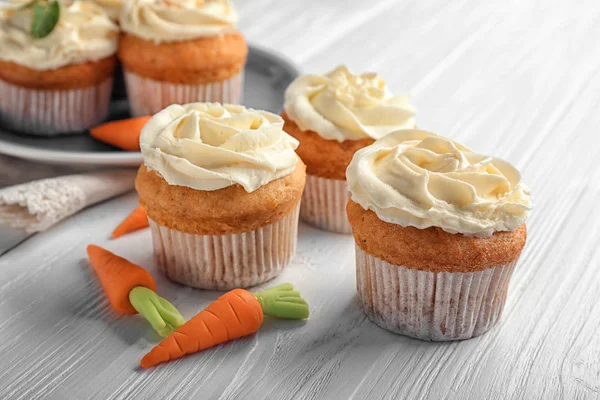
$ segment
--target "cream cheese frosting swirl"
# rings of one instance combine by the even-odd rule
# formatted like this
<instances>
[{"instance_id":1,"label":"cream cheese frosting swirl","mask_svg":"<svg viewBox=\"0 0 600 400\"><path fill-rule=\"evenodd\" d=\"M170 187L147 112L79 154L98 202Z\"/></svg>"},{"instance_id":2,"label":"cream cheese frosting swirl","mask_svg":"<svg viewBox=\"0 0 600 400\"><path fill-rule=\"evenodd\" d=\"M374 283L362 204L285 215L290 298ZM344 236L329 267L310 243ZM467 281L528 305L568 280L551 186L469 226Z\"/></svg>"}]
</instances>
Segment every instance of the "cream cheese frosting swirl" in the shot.
<instances>
[{"instance_id":1,"label":"cream cheese frosting swirl","mask_svg":"<svg viewBox=\"0 0 600 400\"><path fill-rule=\"evenodd\" d=\"M0 12L0 60L9 61L37 70L47 70L54 69L71 64L98 60L112 55L117 51L118 27L110 19L104 10L95 3L88 1L60 1L60 17L58 23L49 35L40 39L33 38L30 33L33 16L32 7L23 7L23 2L14 0L4 5Z\"/></svg>"},{"instance_id":2,"label":"cream cheese frosting swirl","mask_svg":"<svg viewBox=\"0 0 600 400\"><path fill-rule=\"evenodd\" d=\"M314 131L324 139L342 141L363 139L367 138L378 139L394 130L415 128L415 110L409 103L410 96L406 95L395 96L390 93L384 80L374 72L355 76L346 66L340 66L325 75L305 75L296 79L286 90L284 108L286 115L304 131Z\"/></svg>"},{"instance_id":3,"label":"cream cheese frosting swirl","mask_svg":"<svg viewBox=\"0 0 600 400\"><path fill-rule=\"evenodd\" d=\"M124 31L146 40L157 43L190 40L205 37L217 36L234 28L238 20L237 12L228 0L127 0L120 16L120 25Z\"/></svg>"},{"instance_id":4,"label":"cream cheese frosting swirl","mask_svg":"<svg viewBox=\"0 0 600 400\"><path fill-rule=\"evenodd\" d=\"M239 184L248 192L252 192L272 181L290 174L295 168L299 158L294 151L298 146L298 141L283 131L283 119L275 114L246 108L238 105L223 105L216 103L192 103L185 105L171 105L152 117L142 130L140 140L141 149L146 167L159 173L169 184L189 187L197 190L212 191Z\"/></svg>"},{"instance_id":5,"label":"cream cheese frosting swirl","mask_svg":"<svg viewBox=\"0 0 600 400\"><path fill-rule=\"evenodd\" d=\"M116 21L119 17L124 4L125 0L94 0L106 11L110 18Z\"/></svg>"},{"instance_id":6,"label":"cream cheese frosting swirl","mask_svg":"<svg viewBox=\"0 0 600 400\"><path fill-rule=\"evenodd\" d=\"M532 204L527 186L522 183L520 174L517 169L507 162L500 159L477 154L452 140L422 130L399 130L388 135L356 153L347 170L347 179L353 200L364 208L374 211L380 219L386 222L423 229L430 227L438 227L449 233L459 233L472 236L490 237L496 231L511 231L525 223Z\"/></svg>"}]
</instances>

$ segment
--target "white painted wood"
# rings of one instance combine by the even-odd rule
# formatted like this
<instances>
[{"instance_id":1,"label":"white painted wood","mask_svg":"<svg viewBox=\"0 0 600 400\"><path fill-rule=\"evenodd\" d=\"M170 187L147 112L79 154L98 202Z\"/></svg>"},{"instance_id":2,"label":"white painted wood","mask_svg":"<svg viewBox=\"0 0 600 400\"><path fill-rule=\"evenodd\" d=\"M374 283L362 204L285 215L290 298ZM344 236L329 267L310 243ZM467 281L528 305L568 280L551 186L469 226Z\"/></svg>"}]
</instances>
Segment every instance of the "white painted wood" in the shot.
<instances>
[{"instance_id":1,"label":"white painted wood","mask_svg":"<svg viewBox=\"0 0 600 400\"><path fill-rule=\"evenodd\" d=\"M275 282L292 281L310 302L312 314L309 322L268 322L258 334L149 371L136 370L140 357L158 340L138 317L116 317L107 304L85 260L85 245L97 242L149 268L157 278L161 293L175 303L186 317L192 316L218 294L181 287L160 277L152 260L149 231L142 231L116 241L107 240L111 229L136 205L133 194L96 206L36 236L0 259L0 398L114 399L153 398L289 399L404 398L417 399L600 399L600 275L597 270L600 260L600 180L598 128L600 124L600 53L596 48L600 34L600 8L595 0L572 3L557 1L470 1L258 0L237 2L243 19L240 26L250 41L278 50L297 61L305 71L323 71L344 62L358 71L375 69L381 73L396 92L411 91L418 109L418 125L455 138L476 149L506 158L520 167L537 203L529 223L529 240L512 281L506 309L499 325L484 336L464 342L433 344L390 334L367 321L356 303L352 238L301 226L298 253L290 267Z\"/></svg>"}]
</instances>

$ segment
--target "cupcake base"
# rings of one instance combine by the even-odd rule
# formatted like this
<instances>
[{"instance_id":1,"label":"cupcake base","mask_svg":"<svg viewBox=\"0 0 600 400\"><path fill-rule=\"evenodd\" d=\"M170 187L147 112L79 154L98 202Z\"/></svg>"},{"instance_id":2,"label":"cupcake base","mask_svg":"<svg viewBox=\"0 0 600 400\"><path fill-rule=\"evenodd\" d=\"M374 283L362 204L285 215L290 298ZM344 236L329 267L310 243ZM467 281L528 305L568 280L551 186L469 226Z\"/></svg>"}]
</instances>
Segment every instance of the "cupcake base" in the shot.
<instances>
[{"instance_id":1,"label":"cupcake base","mask_svg":"<svg viewBox=\"0 0 600 400\"><path fill-rule=\"evenodd\" d=\"M347 234L352 232L346 213L346 206L350 197L347 186L346 180L339 180L329 179L307 174L305 189L303 193L300 215L301 219L310 224L323 230L334 232Z\"/></svg>"},{"instance_id":2,"label":"cupcake base","mask_svg":"<svg viewBox=\"0 0 600 400\"><path fill-rule=\"evenodd\" d=\"M446 341L468 339L483 334L493 327L499 319L505 303L509 282L517 260L509 264L488 268L480 271L463 273L455 272L444 272L436 273L403 267L387 263L364 251L357 244L356 251L357 285L358 297L368 318L382 328L403 335L430 341Z\"/></svg>"},{"instance_id":3,"label":"cupcake base","mask_svg":"<svg viewBox=\"0 0 600 400\"><path fill-rule=\"evenodd\" d=\"M22 87L0 80L0 123L6 129L42 136L53 136L81 132L103 121L108 115L113 80L112 76L98 85L85 88L64 90L41 90Z\"/></svg>"},{"instance_id":4,"label":"cupcake base","mask_svg":"<svg viewBox=\"0 0 600 400\"><path fill-rule=\"evenodd\" d=\"M234 288L255 286L276 277L289 262L296 251L299 204L293 211L274 223L253 231L235 234L221 235L198 235L181 232L162 226L150 219L155 259L166 276L172 280L190 286L203 289L229 290Z\"/></svg>"},{"instance_id":5,"label":"cupcake base","mask_svg":"<svg viewBox=\"0 0 600 400\"><path fill-rule=\"evenodd\" d=\"M244 71L228 80L201 85L197 84L178 84L150 79L124 69L125 79L131 114L135 116L152 115L172 104L183 104L195 102L218 102L224 104L239 104L242 100Z\"/></svg>"}]
</instances>

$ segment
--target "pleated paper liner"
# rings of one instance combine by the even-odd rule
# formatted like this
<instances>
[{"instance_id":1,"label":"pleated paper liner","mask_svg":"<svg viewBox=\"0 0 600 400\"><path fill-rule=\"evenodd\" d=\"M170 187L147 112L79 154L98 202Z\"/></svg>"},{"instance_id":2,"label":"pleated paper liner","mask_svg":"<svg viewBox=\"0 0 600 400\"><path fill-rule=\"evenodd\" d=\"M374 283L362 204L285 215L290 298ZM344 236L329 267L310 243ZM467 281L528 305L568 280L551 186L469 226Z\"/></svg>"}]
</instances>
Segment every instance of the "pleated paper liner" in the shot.
<instances>
[{"instance_id":1,"label":"pleated paper liner","mask_svg":"<svg viewBox=\"0 0 600 400\"><path fill-rule=\"evenodd\" d=\"M104 120L108 115L113 80L112 77L97 85L85 88L65 90L43 90L20 87L0 80L0 122L5 129L41 136L54 136L82 132Z\"/></svg>"},{"instance_id":2,"label":"pleated paper liner","mask_svg":"<svg viewBox=\"0 0 600 400\"><path fill-rule=\"evenodd\" d=\"M340 233L351 233L352 231L346 213L346 206L350 197L348 190L346 181L329 179L307 174L305 189L303 193L300 215L301 219L310 224L323 230Z\"/></svg>"},{"instance_id":3,"label":"pleated paper liner","mask_svg":"<svg viewBox=\"0 0 600 400\"><path fill-rule=\"evenodd\" d=\"M181 232L161 226L150 219L150 225L152 234L155 258L162 271L172 280L186 285L203 289L229 290L239 287L251 287L267 281L277 276L289 262L296 250L298 226L299 204L294 210L280 220L256 230L237 234L219 235L198 235Z\"/></svg>"},{"instance_id":4,"label":"pleated paper liner","mask_svg":"<svg viewBox=\"0 0 600 400\"><path fill-rule=\"evenodd\" d=\"M505 303L510 279L518 260L506 265L491 267L480 271L463 273L455 272L446 272L436 273L390 264L364 251L357 244L356 251L357 285L358 297L368 318L382 328L400 334L424 340L435 341L444 341L468 339L483 334L493 327L499 319Z\"/></svg>"},{"instance_id":5,"label":"pleated paper liner","mask_svg":"<svg viewBox=\"0 0 600 400\"><path fill-rule=\"evenodd\" d=\"M153 80L125 70L125 80L132 116L152 115L172 104L183 104L195 102L219 102L225 104L239 104L243 93L243 71L237 75L228 80L201 85L174 84L174 83Z\"/></svg>"}]
</instances>

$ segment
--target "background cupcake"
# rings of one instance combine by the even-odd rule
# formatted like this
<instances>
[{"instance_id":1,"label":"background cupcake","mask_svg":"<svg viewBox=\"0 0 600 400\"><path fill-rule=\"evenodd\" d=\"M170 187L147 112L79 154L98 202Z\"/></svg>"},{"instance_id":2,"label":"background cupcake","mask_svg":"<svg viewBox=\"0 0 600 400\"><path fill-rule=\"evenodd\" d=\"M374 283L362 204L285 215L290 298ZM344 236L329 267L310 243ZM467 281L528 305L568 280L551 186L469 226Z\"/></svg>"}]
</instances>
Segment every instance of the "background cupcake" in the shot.
<instances>
[{"instance_id":1,"label":"background cupcake","mask_svg":"<svg viewBox=\"0 0 600 400\"><path fill-rule=\"evenodd\" d=\"M118 36L117 26L111 21L103 10L92 2L85 1L38 3L23 6L22 1L14 1L4 4L0 11L0 122L5 128L41 135L51 135L81 131L98 123L107 116L115 62ZM33 18L36 7L45 9L44 17Z\"/></svg>"},{"instance_id":2,"label":"background cupcake","mask_svg":"<svg viewBox=\"0 0 600 400\"><path fill-rule=\"evenodd\" d=\"M390 134L356 153L347 171L348 182L352 197L347 209L355 240L358 296L368 317L378 325L391 331L426 340L446 340L467 339L484 333L496 323L504 306L510 278L526 241L526 219L532 206L527 187L521 182L519 172L510 164L502 160L477 154L457 143L429 132L414 130L402 130Z\"/></svg>"},{"instance_id":3,"label":"background cupcake","mask_svg":"<svg viewBox=\"0 0 600 400\"><path fill-rule=\"evenodd\" d=\"M144 161L135 184L141 203L147 211L150 220L155 254L158 264L168 277L183 284L206 289L227 289L256 285L278 275L295 252L297 235L298 211L305 180L305 167L294 151L299 143L283 131L283 120L276 115L239 106L201 103L173 105L155 115L142 130L140 142Z\"/></svg>"},{"instance_id":4,"label":"background cupcake","mask_svg":"<svg viewBox=\"0 0 600 400\"><path fill-rule=\"evenodd\" d=\"M124 76L122 68L119 62L117 62L113 82L112 99L124 99L127 97ZM117 24L118 24L119 17L123 7L125 0L94 0L99 6L103 8L110 18Z\"/></svg>"},{"instance_id":5,"label":"background cupcake","mask_svg":"<svg viewBox=\"0 0 600 400\"><path fill-rule=\"evenodd\" d=\"M120 39L119 58L124 66L128 95L133 116L154 114L169 105L201 101L214 101L226 103L238 103L241 98L243 82L243 72L248 50L244 37L235 27L238 17L236 12L228 0L127 0L120 17L120 25L124 33Z\"/></svg>"},{"instance_id":6,"label":"background cupcake","mask_svg":"<svg viewBox=\"0 0 600 400\"><path fill-rule=\"evenodd\" d=\"M346 182L346 169L355 151L370 144L375 140L394 130L415 127L415 109L408 103L409 95L395 96L390 93L383 79L375 73L367 73L360 75L354 75L343 65L324 75L305 75L296 79L286 91L283 117L285 121L285 130L300 141L298 153L307 166L307 181L301 208L301 218L317 227L335 232L350 233L351 229L344 210L349 197Z\"/></svg>"}]
</instances>

